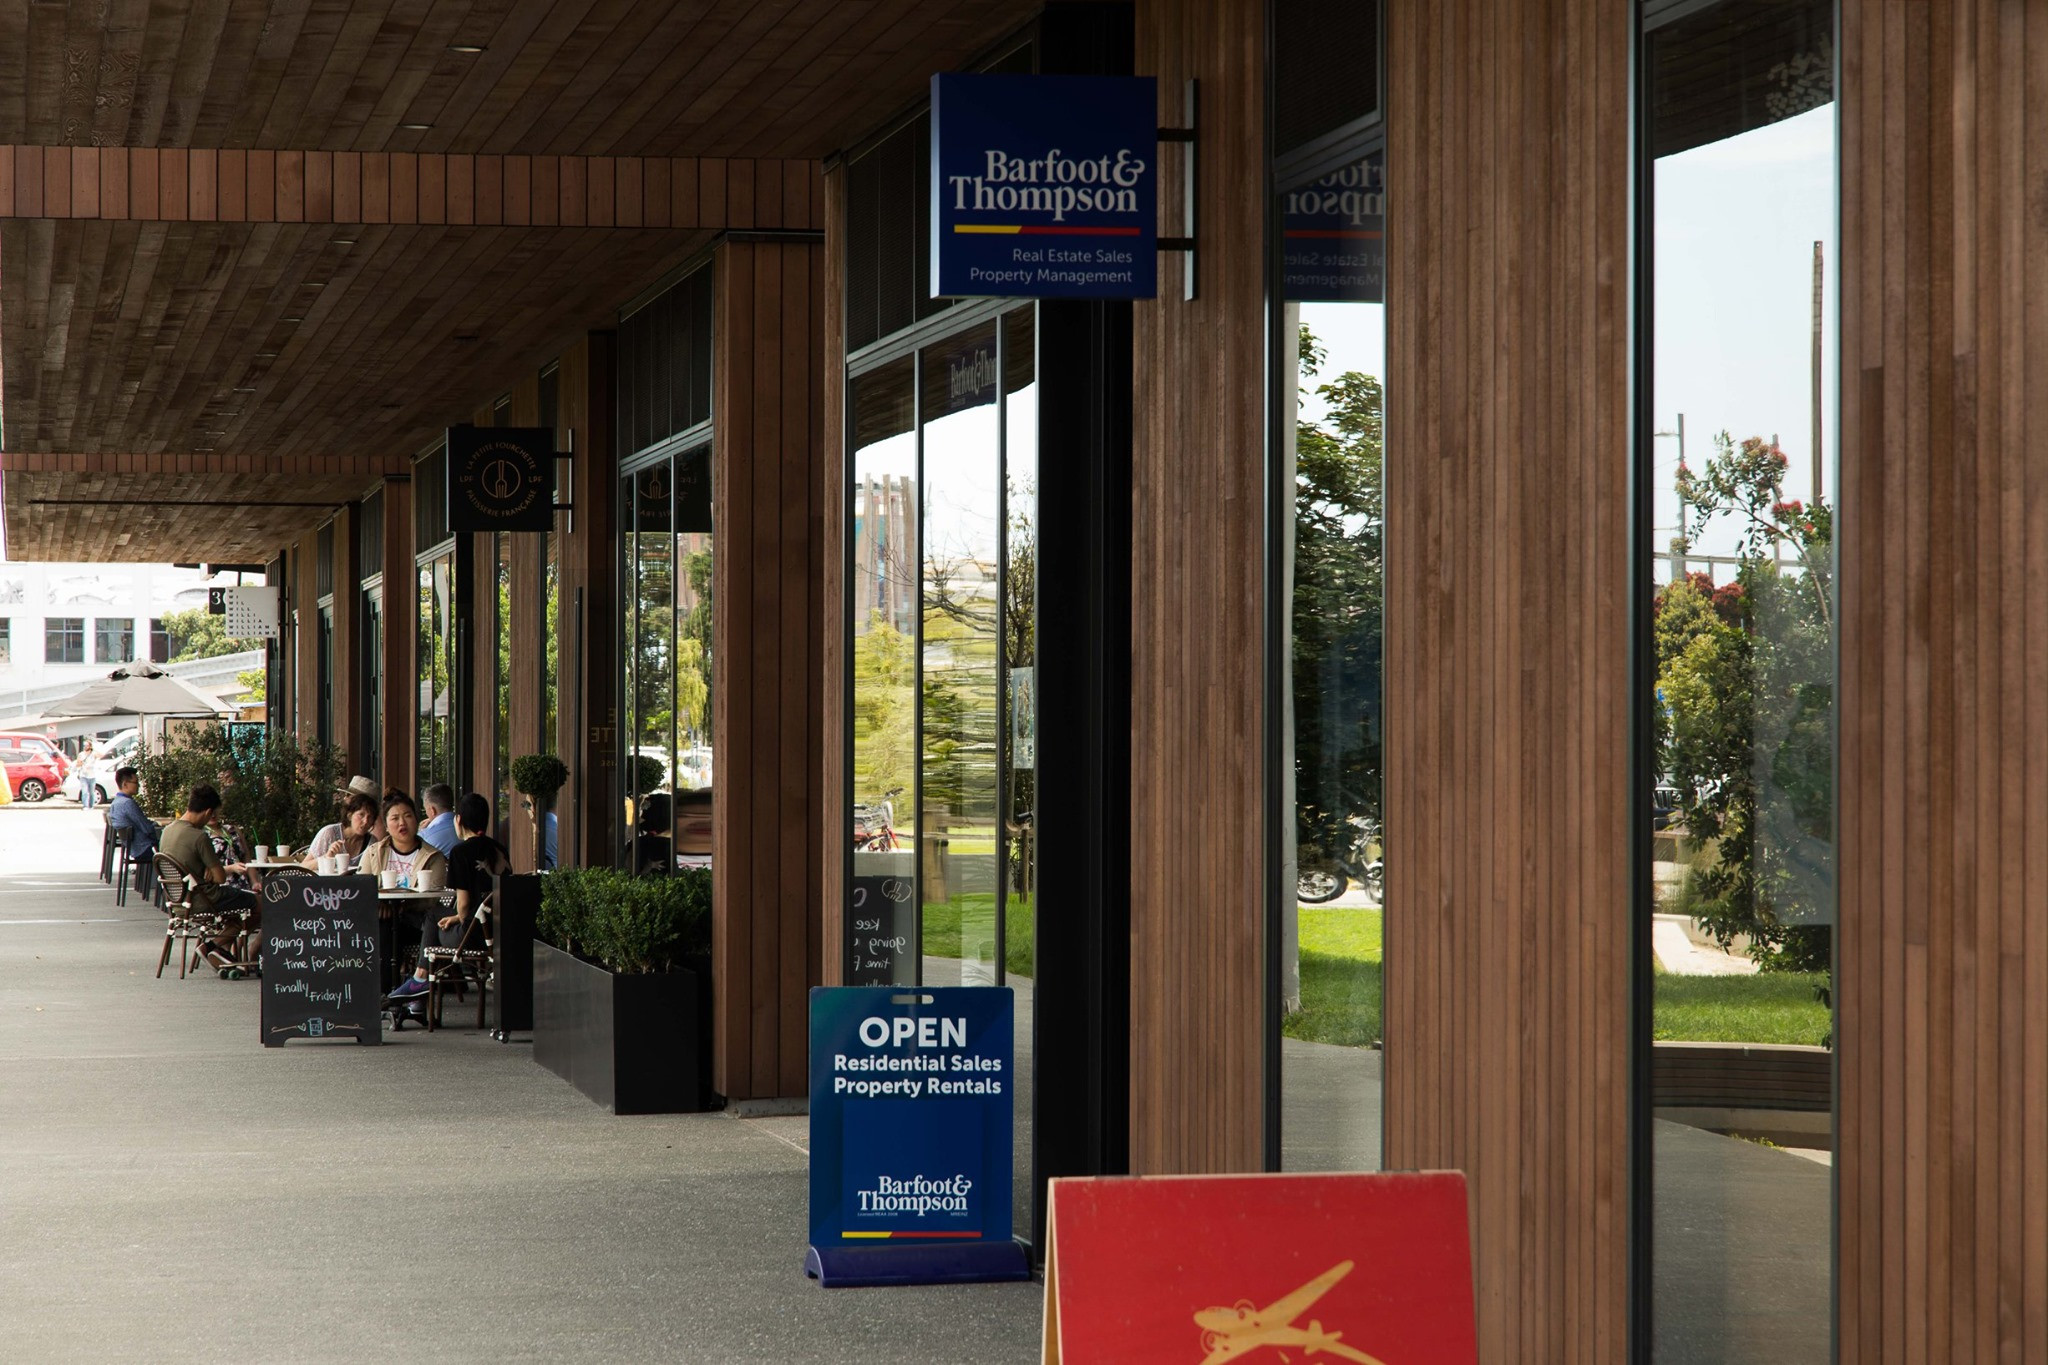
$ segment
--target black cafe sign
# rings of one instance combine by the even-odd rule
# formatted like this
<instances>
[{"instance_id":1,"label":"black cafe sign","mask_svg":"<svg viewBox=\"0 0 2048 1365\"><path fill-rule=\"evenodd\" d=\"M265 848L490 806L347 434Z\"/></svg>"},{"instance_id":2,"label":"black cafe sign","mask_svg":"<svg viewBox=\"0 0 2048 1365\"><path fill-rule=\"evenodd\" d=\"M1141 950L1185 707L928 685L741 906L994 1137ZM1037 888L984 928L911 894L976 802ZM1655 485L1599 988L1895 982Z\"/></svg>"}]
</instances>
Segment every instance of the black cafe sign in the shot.
<instances>
[{"instance_id":1,"label":"black cafe sign","mask_svg":"<svg viewBox=\"0 0 2048 1365\"><path fill-rule=\"evenodd\" d=\"M553 429L459 426L447 430L447 503L450 532L547 531L553 528L555 459Z\"/></svg>"}]
</instances>

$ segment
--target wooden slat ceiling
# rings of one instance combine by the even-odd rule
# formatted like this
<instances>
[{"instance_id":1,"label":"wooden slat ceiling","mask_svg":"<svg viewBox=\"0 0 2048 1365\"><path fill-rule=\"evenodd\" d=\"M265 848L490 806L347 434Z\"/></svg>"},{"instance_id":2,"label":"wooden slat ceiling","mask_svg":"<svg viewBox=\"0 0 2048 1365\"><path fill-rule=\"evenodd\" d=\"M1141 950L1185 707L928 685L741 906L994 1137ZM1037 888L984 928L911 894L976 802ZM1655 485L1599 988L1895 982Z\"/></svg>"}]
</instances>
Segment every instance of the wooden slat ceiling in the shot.
<instances>
[{"instance_id":1,"label":"wooden slat ceiling","mask_svg":"<svg viewBox=\"0 0 2048 1365\"><path fill-rule=\"evenodd\" d=\"M609 325L619 306L705 247L717 226L816 226L628 214L628 180L648 197L673 173L673 204L682 212L684 162L572 162L567 158L786 158L809 166L920 95L930 72L958 66L1022 23L1037 6L1010 0L705 0L681 5L615 0L42 0L0 5L0 142L15 170L13 219L0 224L0 452L260 454L280 469L216 487L285 500L293 461L316 455L411 453L530 372L581 330ZM112 531L80 519L114 514L103 502L81 503L46 525L80 473L42 473L32 502L26 476L10 474L5 504L10 555L139 559L256 558L230 518L142 517ZM567 197L572 176L615 178L620 226L465 226L449 188L443 223L428 219L429 182L473 185L479 224L488 186L510 187L530 156L535 196L557 163ZM279 221L297 175L310 211L319 178L332 173L338 218L345 153L361 154L363 217L370 218L371 162L418 177L420 223L406 223L394 189L389 223ZM175 148L188 204L218 175L218 217L257 221L163 221L172 156L157 164L60 148ZM261 166L277 167L277 205L257 211ZM230 205L231 167L250 188ZM304 528L283 527L264 551Z\"/></svg>"},{"instance_id":2,"label":"wooden slat ceiling","mask_svg":"<svg viewBox=\"0 0 2048 1365\"><path fill-rule=\"evenodd\" d=\"M1011 0L287 0L10 0L0 16L0 143L609 155L820 156L914 96L930 72L957 66L1022 22L1038 7ZM453 53L450 45L481 45L481 54Z\"/></svg>"},{"instance_id":3,"label":"wooden slat ceiling","mask_svg":"<svg viewBox=\"0 0 2048 1365\"><path fill-rule=\"evenodd\" d=\"M653 280L703 246L709 233L561 228L359 227L305 224L192 224L38 220L0 224L0 336L5 336L5 448L10 451L263 453L271 458L411 450L544 360L551 344L610 317L631 282Z\"/></svg>"}]
</instances>

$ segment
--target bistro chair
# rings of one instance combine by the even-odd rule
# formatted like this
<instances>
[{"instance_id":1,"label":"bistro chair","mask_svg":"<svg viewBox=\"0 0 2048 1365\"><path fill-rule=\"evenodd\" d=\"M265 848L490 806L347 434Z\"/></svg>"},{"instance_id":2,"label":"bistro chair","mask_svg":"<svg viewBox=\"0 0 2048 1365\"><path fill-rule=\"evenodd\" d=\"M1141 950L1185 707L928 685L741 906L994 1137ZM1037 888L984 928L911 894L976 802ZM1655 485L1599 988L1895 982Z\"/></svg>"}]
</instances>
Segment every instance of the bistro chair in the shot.
<instances>
[{"instance_id":1,"label":"bistro chair","mask_svg":"<svg viewBox=\"0 0 2048 1365\"><path fill-rule=\"evenodd\" d=\"M477 1029L486 1027L486 1006L492 971L492 958L488 920L493 911L492 896L487 893L479 902L466 922L461 938L454 947L435 946L422 948L421 957L427 968L428 989L424 1012L425 1026L430 1033L439 1027L446 990L452 985L459 999L463 997L466 981L473 980L478 994Z\"/></svg>"},{"instance_id":2,"label":"bistro chair","mask_svg":"<svg viewBox=\"0 0 2048 1365\"><path fill-rule=\"evenodd\" d=\"M125 906L132 876L134 888L144 897L153 899L154 880L151 856L136 857L132 852L133 830L121 829L116 832L117 855L116 906Z\"/></svg>"},{"instance_id":3,"label":"bistro chair","mask_svg":"<svg viewBox=\"0 0 2048 1365\"><path fill-rule=\"evenodd\" d=\"M107 814L103 812L103 834L102 859L99 878L104 884L114 884L114 862L116 855L117 837L119 833L107 818Z\"/></svg>"},{"instance_id":4,"label":"bistro chair","mask_svg":"<svg viewBox=\"0 0 2048 1365\"><path fill-rule=\"evenodd\" d=\"M174 857L160 852L153 856L162 905L167 915L165 944L159 959L156 975L160 978L169 960L174 939L179 944L180 978L184 978L197 955L191 944L218 939L229 927L230 916L213 908L211 901L197 882ZM236 937L237 964L220 970L223 977L239 976L245 964L239 961L247 934L244 928Z\"/></svg>"}]
</instances>

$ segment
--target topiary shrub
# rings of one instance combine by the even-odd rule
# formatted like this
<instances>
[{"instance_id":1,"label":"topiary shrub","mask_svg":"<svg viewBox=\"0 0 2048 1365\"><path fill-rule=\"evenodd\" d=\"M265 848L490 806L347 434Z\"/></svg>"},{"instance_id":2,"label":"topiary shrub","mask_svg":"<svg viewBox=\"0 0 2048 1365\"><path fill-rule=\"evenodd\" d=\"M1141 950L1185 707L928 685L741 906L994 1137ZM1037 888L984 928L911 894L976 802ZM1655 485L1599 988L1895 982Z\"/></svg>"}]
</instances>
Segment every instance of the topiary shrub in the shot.
<instances>
[{"instance_id":1,"label":"topiary shrub","mask_svg":"<svg viewBox=\"0 0 2048 1365\"><path fill-rule=\"evenodd\" d=\"M559 757L550 752L516 757L511 766L511 779L515 790L534 799L539 803L550 803L569 778L568 769Z\"/></svg>"},{"instance_id":2,"label":"topiary shrub","mask_svg":"<svg viewBox=\"0 0 2048 1365\"><path fill-rule=\"evenodd\" d=\"M544 879L537 929L544 940L622 974L664 973L708 956L711 948L711 871L707 868L686 869L672 876L636 877L612 868L560 869Z\"/></svg>"},{"instance_id":3,"label":"topiary shrub","mask_svg":"<svg viewBox=\"0 0 2048 1365\"><path fill-rule=\"evenodd\" d=\"M633 785L632 794L638 796L653 792L661 786L665 773L663 765L660 760L648 755L634 755L632 762Z\"/></svg>"}]
</instances>

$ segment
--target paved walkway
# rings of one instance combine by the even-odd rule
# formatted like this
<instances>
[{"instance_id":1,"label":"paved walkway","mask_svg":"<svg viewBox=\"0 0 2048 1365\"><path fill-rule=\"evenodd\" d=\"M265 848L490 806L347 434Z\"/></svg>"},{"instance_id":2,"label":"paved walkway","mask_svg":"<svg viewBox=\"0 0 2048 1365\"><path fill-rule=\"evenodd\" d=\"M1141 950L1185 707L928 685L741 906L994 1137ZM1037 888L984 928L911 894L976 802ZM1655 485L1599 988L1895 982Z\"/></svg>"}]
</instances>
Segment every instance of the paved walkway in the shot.
<instances>
[{"instance_id":1,"label":"paved walkway","mask_svg":"<svg viewBox=\"0 0 2048 1365\"><path fill-rule=\"evenodd\" d=\"M162 916L135 898L122 910L96 879L99 814L15 805L0 810L0 1356L9 1361L515 1361L968 1362L1036 1359L1041 1289L1036 1285L823 1292L801 1276L807 1171L799 1122L702 1116L615 1118L531 1062L529 1049L461 1031L398 1034L383 1047L257 1045L255 983L153 976Z\"/></svg>"}]
</instances>

